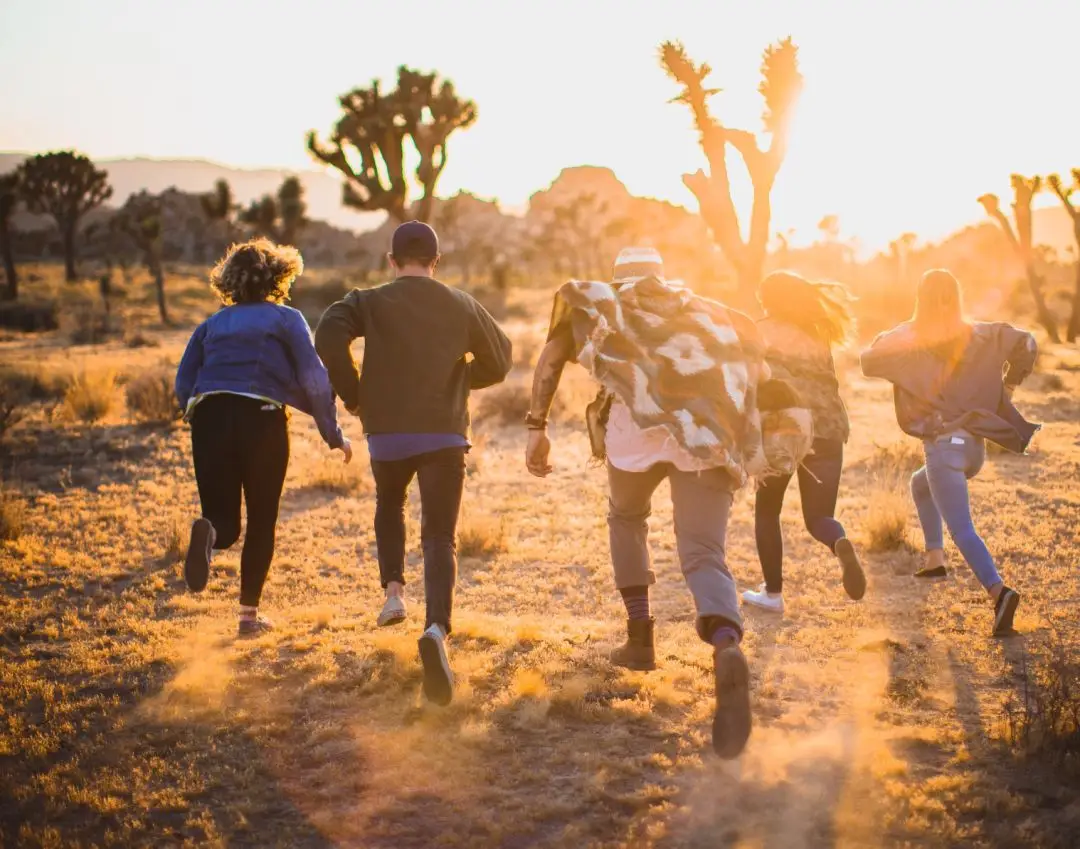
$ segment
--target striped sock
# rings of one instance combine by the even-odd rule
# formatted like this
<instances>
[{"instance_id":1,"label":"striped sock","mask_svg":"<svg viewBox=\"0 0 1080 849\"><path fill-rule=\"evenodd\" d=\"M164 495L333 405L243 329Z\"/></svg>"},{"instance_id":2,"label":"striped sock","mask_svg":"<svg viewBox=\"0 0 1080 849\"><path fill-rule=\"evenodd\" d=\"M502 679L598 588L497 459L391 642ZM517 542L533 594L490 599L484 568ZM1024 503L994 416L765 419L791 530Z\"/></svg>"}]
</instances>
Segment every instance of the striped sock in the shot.
<instances>
[{"instance_id":1,"label":"striped sock","mask_svg":"<svg viewBox=\"0 0 1080 849\"><path fill-rule=\"evenodd\" d=\"M239 618L243 621L252 621L257 618L258 610L258 606L240 605L239 612Z\"/></svg>"},{"instance_id":2,"label":"striped sock","mask_svg":"<svg viewBox=\"0 0 1080 849\"><path fill-rule=\"evenodd\" d=\"M651 615L649 592L648 586L642 587L628 587L620 591L622 595L629 619L648 619Z\"/></svg>"}]
</instances>

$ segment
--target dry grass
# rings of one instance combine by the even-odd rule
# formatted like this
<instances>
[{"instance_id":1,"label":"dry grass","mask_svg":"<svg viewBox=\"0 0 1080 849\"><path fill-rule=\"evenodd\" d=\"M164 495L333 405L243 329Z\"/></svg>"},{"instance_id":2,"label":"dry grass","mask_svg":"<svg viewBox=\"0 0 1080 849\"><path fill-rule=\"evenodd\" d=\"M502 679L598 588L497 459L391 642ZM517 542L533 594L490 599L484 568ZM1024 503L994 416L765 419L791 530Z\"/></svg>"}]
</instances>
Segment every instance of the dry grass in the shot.
<instances>
[{"instance_id":1,"label":"dry grass","mask_svg":"<svg viewBox=\"0 0 1080 849\"><path fill-rule=\"evenodd\" d=\"M910 502L895 486L879 482L871 490L867 499L867 511L862 530L867 542L868 549L873 552L895 551L908 547L908 526L911 507Z\"/></svg>"},{"instance_id":2,"label":"dry grass","mask_svg":"<svg viewBox=\"0 0 1080 849\"><path fill-rule=\"evenodd\" d=\"M11 489L0 478L0 540L16 540L21 537L26 527L27 515L26 503L22 497Z\"/></svg>"},{"instance_id":3,"label":"dry grass","mask_svg":"<svg viewBox=\"0 0 1080 849\"><path fill-rule=\"evenodd\" d=\"M117 384L115 371L107 370L90 372L85 370L73 377L64 394L63 409L67 416L76 421L91 424L101 421L115 408Z\"/></svg>"},{"instance_id":4,"label":"dry grass","mask_svg":"<svg viewBox=\"0 0 1080 849\"><path fill-rule=\"evenodd\" d=\"M588 441L576 426L556 429L552 478L534 481L521 468L522 428L485 421L483 458L470 472L461 529L494 555L462 556L449 652L459 685L454 704L442 711L424 703L416 654L424 596L415 491L408 504L410 621L391 630L374 626L381 599L372 530L372 489L311 489L341 458L327 453L308 417L291 418L293 458L263 607L279 628L252 643L234 640L239 547L216 558L206 592L186 594L176 561L198 508L186 428L146 430L109 417L93 428L33 409L7 437L24 512L22 535L0 542L0 844L7 846L130 846L595 847L1009 847L1019 845L1069 849L1079 843L1075 778L1039 756L1017 761L986 741L1005 722L1002 697L1023 691L1024 639L1038 640L1056 613L1063 647L1075 659L1080 637L1072 612L1079 594L1080 403L1054 395L1056 418L1031 457L997 457L971 485L975 519L1008 580L1023 592L1016 639L989 640L990 606L960 564L951 580L928 587L912 580L906 554L865 552L868 594L859 604L844 597L833 558L804 532L794 489L785 507L787 611L782 618L747 610L745 647L753 673L754 736L739 763L720 766L707 750L712 701L709 650L693 634L692 605L677 563L666 486L655 498L652 521L659 669L647 674L614 669L605 655L621 638L624 611L612 585L605 524L605 475L587 467ZM890 468L893 507L914 516L901 472L912 459L849 464L841 487L840 516L852 535L865 539L873 491ZM895 426L888 390L849 374L853 458L870 457ZM727 559L741 589L761 580L753 542L752 499L737 497L728 536ZM65 347L50 340L5 348L6 364L60 374L74 367ZM112 343L79 352L79 368L132 374L146 354ZM186 334L153 330L163 357L178 357ZM571 411L590 393L576 368L567 374ZM133 287L131 301L152 318L153 302ZM538 299L527 332L547 314L547 296ZM1021 404L1050 403L1033 388ZM366 459L358 455L351 470L366 479Z\"/></svg>"},{"instance_id":5,"label":"dry grass","mask_svg":"<svg viewBox=\"0 0 1080 849\"><path fill-rule=\"evenodd\" d=\"M173 371L159 370L140 374L132 378L125 387L125 399L127 410L134 420L146 423L166 423L177 420L181 414L173 387L174 379Z\"/></svg>"},{"instance_id":6,"label":"dry grass","mask_svg":"<svg viewBox=\"0 0 1080 849\"><path fill-rule=\"evenodd\" d=\"M458 528L457 539L457 549L460 556L472 558L490 558L506 552L509 548L505 523L504 521L485 514L464 514Z\"/></svg>"}]
</instances>

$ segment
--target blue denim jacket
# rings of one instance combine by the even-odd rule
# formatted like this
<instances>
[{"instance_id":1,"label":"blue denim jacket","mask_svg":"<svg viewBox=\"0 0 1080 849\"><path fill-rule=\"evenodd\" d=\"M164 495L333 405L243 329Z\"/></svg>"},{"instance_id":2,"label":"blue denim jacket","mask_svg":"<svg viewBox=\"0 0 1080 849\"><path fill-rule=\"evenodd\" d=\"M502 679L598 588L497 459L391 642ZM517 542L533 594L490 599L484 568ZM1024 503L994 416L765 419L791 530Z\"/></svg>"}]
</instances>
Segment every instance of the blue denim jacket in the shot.
<instances>
[{"instance_id":1,"label":"blue denim jacket","mask_svg":"<svg viewBox=\"0 0 1080 849\"><path fill-rule=\"evenodd\" d=\"M186 409L190 398L209 392L232 392L268 398L313 416L322 437L330 448L340 448L343 443L343 434L338 424L335 400L326 369L314 349L311 332L301 313L293 308L267 302L230 305L211 316L196 328L186 348L177 371L175 391L182 409Z\"/></svg>"}]
</instances>

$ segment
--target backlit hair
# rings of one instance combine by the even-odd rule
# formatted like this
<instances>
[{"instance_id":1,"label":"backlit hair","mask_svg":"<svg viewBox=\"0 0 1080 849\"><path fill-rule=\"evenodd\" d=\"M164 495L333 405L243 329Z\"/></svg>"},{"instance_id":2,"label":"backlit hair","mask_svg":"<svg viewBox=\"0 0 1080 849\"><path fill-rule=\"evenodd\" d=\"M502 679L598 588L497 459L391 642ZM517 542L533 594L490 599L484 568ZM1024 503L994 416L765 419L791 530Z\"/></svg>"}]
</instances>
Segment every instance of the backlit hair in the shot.
<instances>
[{"instance_id":1,"label":"backlit hair","mask_svg":"<svg viewBox=\"0 0 1080 849\"><path fill-rule=\"evenodd\" d=\"M855 331L855 320L851 307L854 299L845 287L838 283L809 281L797 273L789 271L775 271L766 276L759 285L759 300L768 317L797 326L816 338L830 345L845 345L853 339Z\"/></svg>"},{"instance_id":2,"label":"backlit hair","mask_svg":"<svg viewBox=\"0 0 1080 849\"><path fill-rule=\"evenodd\" d=\"M303 261L300 253L294 247L279 245L265 238L258 238L249 241L232 245L210 273L211 286L225 305L262 302L281 303L288 299L293 282L303 271Z\"/></svg>"}]
</instances>

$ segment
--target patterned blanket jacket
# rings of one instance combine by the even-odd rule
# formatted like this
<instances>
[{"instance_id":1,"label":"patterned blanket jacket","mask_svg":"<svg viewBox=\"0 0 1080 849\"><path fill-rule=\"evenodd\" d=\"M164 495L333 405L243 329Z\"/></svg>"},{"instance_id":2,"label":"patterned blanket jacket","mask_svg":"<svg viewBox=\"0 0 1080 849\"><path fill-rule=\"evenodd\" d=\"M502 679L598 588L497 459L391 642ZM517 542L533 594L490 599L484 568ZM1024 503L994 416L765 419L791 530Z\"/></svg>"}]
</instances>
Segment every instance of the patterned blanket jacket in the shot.
<instances>
[{"instance_id":1,"label":"patterned blanket jacket","mask_svg":"<svg viewBox=\"0 0 1080 849\"><path fill-rule=\"evenodd\" d=\"M788 387L771 387L766 394L781 402L759 406L759 389L777 381L763 381L765 345L751 318L672 282L649 276L616 288L606 283L573 280L558 290L551 326L569 320L575 343L576 358L609 393L625 403L639 428L663 427L694 457L708 461L711 467L724 467L742 485L749 479L794 471L810 449L813 433L810 413Z\"/></svg>"}]
</instances>

